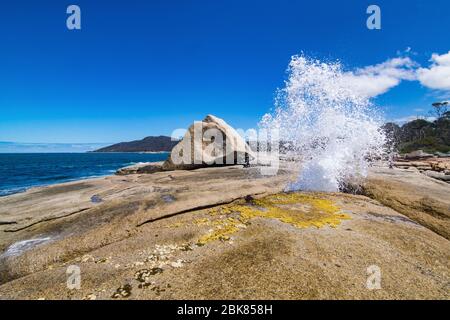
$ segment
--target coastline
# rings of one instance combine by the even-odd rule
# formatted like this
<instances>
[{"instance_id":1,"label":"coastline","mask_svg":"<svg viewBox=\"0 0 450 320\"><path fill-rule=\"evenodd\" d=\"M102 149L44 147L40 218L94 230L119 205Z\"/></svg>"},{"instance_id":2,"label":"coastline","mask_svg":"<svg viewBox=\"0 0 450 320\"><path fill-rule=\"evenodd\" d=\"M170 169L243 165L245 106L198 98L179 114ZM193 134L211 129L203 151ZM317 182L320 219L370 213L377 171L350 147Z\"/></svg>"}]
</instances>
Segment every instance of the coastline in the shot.
<instances>
[{"instance_id":1,"label":"coastline","mask_svg":"<svg viewBox=\"0 0 450 320\"><path fill-rule=\"evenodd\" d=\"M67 288L61 282L69 265L79 265L83 272L82 290L70 291L70 298L81 299L94 295L100 299L117 298L116 292L121 285L130 284L132 298L158 299L250 297L305 299L330 298L383 298L445 297L444 284L450 279L441 271L449 266L449 240L429 228L449 227L443 221L423 219L428 213L417 211L419 219L405 215L412 209L399 207L395 210L365 196L340 193L289 193L283 195L296 200L266 214L267 199L280 199L285 185L297 173L284 163L278 176L262 177L258 169L233 166L95 178L38 188L0 199L0 295L11 298L56 299L67 298ZM398 203L412 203L427 194L432 198L426 206L433 205L434 211L449 206L447 196L450 186L409 170L376 168L368 180L368 190L381 200L383 191L388 189L390 198L398 197ZM389 290L380 295L354 283L365 283L365 268L375 262L389 275L382 282ZM343 220L329 220L333 227L321 222L321 212L311 212L300 222L318 224L299 228L290 223L299 213L313 205L341 210ZM147 284L136 274L159 267ZM232 211L256 205L257 211L243 211L239 217ZM295 216L285 216L290 205L294 211ZM322 283L323 277L337 281ZM355 269L362 274L355 279ZM310 290L295 290L307 286ZM349 284L344 291L341 284ZM31 289L28 281L35 283ZM253 284L249 291L248 282Z\"/></svg>"},{"instance_id":2,"label":"coastline","mask_svg":"<svg viewBox=\"0 0 450 320\"><path fill-rule=\"evenodd\" d=\"M0 174L3 178L0 184L0 198L13 194L22 193L31 188L49 186L61 183L113 175L118 170L124 167L145 163L165 160L169 153L164 152L152 153L86 153L16 153L0 154Z\"/></svg>"},{"instance_id":3,"label":"coastline","mask_svg":"<svg viewBox=\"0 0 450 320\"><path fill-rule=\"evenodd\" d=\"M18 191L6 194L0 194L0 199L4 197L6 197L24 193L28 191L35 191L39 189L44 189L53 186L57 186L75 182L82 182L88 180L93 180L110 176L115 176L113 175L115 174L111 173L110 174L100 175L89 176L71 179L53 183L32 186L20 188L20 191Z\"/></svg>"}]
</instances>

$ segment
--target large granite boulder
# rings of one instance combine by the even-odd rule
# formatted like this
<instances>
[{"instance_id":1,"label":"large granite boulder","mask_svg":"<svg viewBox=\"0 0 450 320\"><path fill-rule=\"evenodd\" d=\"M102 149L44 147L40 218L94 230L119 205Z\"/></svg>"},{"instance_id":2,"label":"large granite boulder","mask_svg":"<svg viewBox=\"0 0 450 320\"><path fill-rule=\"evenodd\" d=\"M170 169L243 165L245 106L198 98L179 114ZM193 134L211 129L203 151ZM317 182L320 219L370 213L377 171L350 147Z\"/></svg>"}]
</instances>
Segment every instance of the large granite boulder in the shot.
<instances>
[{"instance_id":1,"label":"large granite boulder","mask_svg":"<svg viewBox=\"0 0 450 320\"><path fill-rule=\"evenodd\" d=\"M169 157L163 165L163 170L186 170L212 166L219 166L241 164L246 164L255 157L250 147L234 128L229 125L223 120L212 115L208 115L203 121L196 121L191 125L181 141L173 148Z\"/></svg>"}]
</instances>

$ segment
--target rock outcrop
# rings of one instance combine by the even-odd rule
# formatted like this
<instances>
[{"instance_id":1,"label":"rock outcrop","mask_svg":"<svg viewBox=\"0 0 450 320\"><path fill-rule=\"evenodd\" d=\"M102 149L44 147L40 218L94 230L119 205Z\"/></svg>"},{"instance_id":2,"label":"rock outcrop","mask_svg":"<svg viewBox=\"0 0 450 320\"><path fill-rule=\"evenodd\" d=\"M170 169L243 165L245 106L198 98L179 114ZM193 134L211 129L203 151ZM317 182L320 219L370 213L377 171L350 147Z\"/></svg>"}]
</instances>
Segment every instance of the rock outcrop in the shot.
<instances>
[{"instance_id":1,"label":"rock outcrop","mask_svg":"<svg viewBox=\"0 0 450 320\"><path fill-rule=\"evenodd\" d=\"M433 154L431 154L423 152L423 150L418 150L416 151L412 151L414 152L407 153L403 155L406 159L417 159L428 158L433 157Z\"/></svg>"},{"instance_id":2,"label":"rock outcrop","mask_svg":"<svg viewBox=\"0 0 450 320\"><path fill-rule=\"evenodd\" d=\"M369 196L392 208L433 231L450 240L450 184L431 178L415 169L400 169L374 168L368 178L364 186L364 193Z\"/></svg>"},{"instance_id":3,"label":"rock outcrop","mask_svg":"<svg viewBox=\"0 0 450 320\"><path fill-rule=\"evenodd\" d=\"M447 182L450 182L450 157L437 157L429 158L430 157L417 160L397 159L397 161L393 162L393 166L397 168L415 170L424 174L432 178Z\"/></svg>"},{"instance_id":4,"label":"rock outcrop","mask_svg":"<svg viewBox=\"0 0 450 320\"><path fill-rule=\"evenodd\" d=\"M209 114L203 121L198 121L191 125L181 141L173 148L169 157L163 165L163 170L185 170L194 169L202 167L230 165L237 164L246 164L250 159L254 157L253 152L243 138L229 125L224 120Z\"/></svg>"},{"instance_id":5,"label":"rock outcrop","mask_svg":"<svg viewBox=\"0 0 450 320\"><path fill-rule=\"evenodd\" d=\"M116 175L120 175L139 174L148 174L162 171L163 161L159 162L153 162L141 163L125 167L120 169L116 171Z\"/></svg>"},{"instance_id":6,"label":"rock outcrop","mask_svg":"<svg viewBox=\"0 0 450 320\"><path fill-rule=\"evenodd\" d=\"M429 177L440 180L445 182L449 182L450 184L450 174L446 174L442 172L438 172L430 170L425 171L423 173Z\"/></svg>"},{"instance_id":7,"label":"rock outcrop","mask_svg":"<svg viewBox=\"0 0 450 320\"><path fill-rule=\"evenodd\" d=\"M395 169L381 169L371 174L369 183L375 197L395 210L365 196L339 193L282 193L286 184L295 174L283 166L278 176L266 177L259 175L256 167L231 166L190 171L157 172L149 175L112 176L32 189L22 194L0 198L0 220L8 224L0 224L0 299L448 299L448 285L450 281L450 241L436 233L445 234L448 230L449 186L418 173ZM67 286L67 270L73 264L82 269L82 284L80 290L70 290ZM374 267L381 272L381 285L376 291L367 286ZM94 195L103 201L91 202Z\"/></svg>"}]
</instances>

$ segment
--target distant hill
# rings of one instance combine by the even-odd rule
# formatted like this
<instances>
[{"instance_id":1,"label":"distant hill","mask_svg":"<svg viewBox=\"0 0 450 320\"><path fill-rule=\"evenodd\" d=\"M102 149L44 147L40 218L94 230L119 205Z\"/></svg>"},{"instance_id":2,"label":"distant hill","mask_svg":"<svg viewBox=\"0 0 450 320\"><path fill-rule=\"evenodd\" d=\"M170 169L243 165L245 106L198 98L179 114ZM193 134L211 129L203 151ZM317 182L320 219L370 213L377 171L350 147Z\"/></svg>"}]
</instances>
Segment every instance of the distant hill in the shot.
<instances>
[{"instance_id":1,"label":"distant hill","mask_svg":"<svg viewBox=\"0 0 450 320\"><path fill-rule=\"evenodd\" d=\"M394 123L387 123L384 128L388 134L388 136L397 149L401 153L406 153L421 149L428 153L441 152L445 153L450 151L450 112L446 112L438 119L432 122L427 121L423 119L419 119L411 121L401 126Z\"/></svg>"},{"instance_id":2,"label":"distant hill","mask_svg":"<svg viewBox=\"0 0 450 320\"><path fill-rule=\"evenodd\" d=\"M119 143L96 150L93 152L161 152L165 151L170 152L174 146L179 142L177 141L172 141L171 137L163 136L150 136L143 139L129 142L123 142Z\"/></svg>"}]
</instances>

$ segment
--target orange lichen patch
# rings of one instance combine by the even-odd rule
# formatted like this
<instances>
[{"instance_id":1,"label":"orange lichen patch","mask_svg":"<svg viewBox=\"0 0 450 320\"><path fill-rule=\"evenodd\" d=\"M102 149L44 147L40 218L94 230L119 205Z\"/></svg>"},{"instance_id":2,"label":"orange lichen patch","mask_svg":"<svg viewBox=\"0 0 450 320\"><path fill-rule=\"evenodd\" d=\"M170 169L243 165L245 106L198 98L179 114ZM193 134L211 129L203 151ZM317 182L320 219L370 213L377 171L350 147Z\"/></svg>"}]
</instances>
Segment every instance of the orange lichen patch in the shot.
<instances>
[{"instance_id":1,"label":"orange lichen patch","mask_svg":"<svg viewBox=\"0 0 450 320\"><path fill-rule=\"evenodd\" d=\"M229 205L215 208L209 211L210 216L227 215L227 219L220 219L211 223L216 227L207 234L199 239L199 243L202 244L219 239L224 240L228 240L230 235L245 227L251 219L258 218L276 219L299 228L315 227L320 228L325 226L336 227L340 224L342 220L351 219L348 215L341 213L340 208L335 205L332 201L312 194L290 193L285 193L265 197L261 199L254 200L250 203Z\"/></svg>"}]
</instances>

